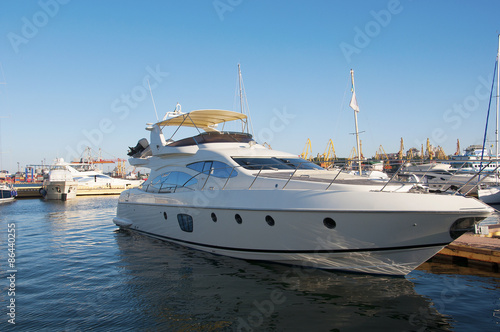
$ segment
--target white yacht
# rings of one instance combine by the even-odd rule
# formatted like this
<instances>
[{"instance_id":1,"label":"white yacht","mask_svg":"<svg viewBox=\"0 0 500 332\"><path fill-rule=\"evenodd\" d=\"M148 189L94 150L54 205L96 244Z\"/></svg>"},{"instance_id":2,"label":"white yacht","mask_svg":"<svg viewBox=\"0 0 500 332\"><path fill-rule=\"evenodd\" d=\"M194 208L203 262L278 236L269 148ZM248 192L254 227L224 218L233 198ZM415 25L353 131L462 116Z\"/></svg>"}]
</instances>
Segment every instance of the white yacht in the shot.
<instances>
[{"instance_id":1,"label":"white yacht","mask_svg":"<svg viewBox=\"0 0 500 332\"><path fill-rule=\"evenodd\" d=\"M143 141L130 151L130 165L151 168L150 177L138 188L126 190L121 194L114 223L122 228L132 230L152 237L216 254L251 260L259 260L326 269L332 269L375 274L406 275L476 223L490 215L494 209L473 198L456 195L424 193L412 184L375 181L355 175L344 176L343 172L326 170L293 154L268 149L254 141L251 135L246 132L246 115L237 112L218 110L197 110L189 113L175 112L166 115L163 121L148 125L150 144ZM193 127L199 131L198 135L179 140L165 139L162 129L166 126ZM241 132L224 131L225 123L233 120L241 122Z\"/></svg>"},{"instance_id":2,"label":"white yacht","mask_svg":"<svg viewBox=\"0 0 500 332\"><path fill-rule=\"evenodd\" d=\"M66 167L72 175L74 179L77 183L79 187L94 188L94 189L101 188L122 188L137 187L144 181L140 180L135 180L116 178L109 176L105 174L100 170L96 169L93 164L87 163L81 163L79 164L73 163L69 164L66 164Z\"/></svg>"},{"instance_id":3,"label":"white yacht","mask_svg":"<svg viewBox=\"0 0 500 332\"><path fill-rule=\"evenodd\" d=\"M432 191L438 191L443 192L449 190L453 191L458 190L463 193L477 193L477 188L478 184L488 184L490 185L496 183L496 178L492 173L467 172L463 172L459 169L454 168L449 164L431 162L431 163L418 164L414 165L409 164L404 166L401 173L403 175L408 175L412 174L416 175L420 182Z\"/></svg>"},{"instance_id":4,"label":"white yacht","mask_svg":"<svg viewBox=\"0 0 500 332\"><path fill-rule=\"evenodd\" d=\"M43 187L39 190L45 200L60 200L64 201L76 198L77 188L77 182L73 178L72 173L66 168L63 158L55 159L54 165L51 165L48 173L44 174Z\"/></svg>"}]
</instances>

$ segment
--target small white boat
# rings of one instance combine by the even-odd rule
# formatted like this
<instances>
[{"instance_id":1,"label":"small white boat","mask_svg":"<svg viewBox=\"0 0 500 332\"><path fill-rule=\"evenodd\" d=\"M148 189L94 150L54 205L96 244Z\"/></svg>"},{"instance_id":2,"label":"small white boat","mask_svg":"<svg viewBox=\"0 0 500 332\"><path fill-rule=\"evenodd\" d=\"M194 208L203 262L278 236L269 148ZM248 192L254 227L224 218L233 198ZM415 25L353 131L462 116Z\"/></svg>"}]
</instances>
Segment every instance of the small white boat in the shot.
<instances>
[{"instance_id":1,"label":"small white boat","mask_svg":"<svg viewBox=\"0 0 500 332\"><path fill-rule=\"evenodd\" d=\"M239 128L247 128L245 115L237 112L218 110L199 110L188 113L176 112L166 115L163 121L147 126L151 136L149 144L141 144L129 161L131 165L151 168L150 177L138 188L125 190L120 196L116 216L113 220L116 225L156 238L216 254L251 260L260 260L327 269L379 274L405 275L424 262L476 223L490 215L494 210L476 199L458 195L432 194L409 190L412 184L389 183L353 175L346 175L338 179L336 171L329 171L289 153L268 149L254 141L251 135L243 129L239 132L220 131L217 126L234 120L242 123ZM193 127L199 130L198 135L174 141L173 136L166 140L162 130L164 126Z\"/></svg>"},{"instance_id":2,"label":"small white boat","mask_svg":"<svg viewBox=\"0 0 500 332\"><path fill-rule=\"evenodd\" d=\"M483 202L489 204L500 204L500 185L495 185L493 186L487 186L481 187L478 191L478 198Z\"/></svg>"},{"instance_id":3,"label":"small white boat","mask_svg":"<svg viewBox=\"0 0 500 332\"><path fill-rule=\"evenodd\" d=\"M50 166L49 172L44 175L43 185L40 192L46 200L59 200L66 201L75 198L77 193L77 182L73 178L72 174L66 167L62 158L56 160L55 164Z\"/></svg>"},{"instance_id":4,"label":"small white boat","mask_svg":"<svg viewBox=\"0 0 500 332\"><path fill-rule=\"evenodd\" d=\"M12 202L17 195L17 192L11 184L7 183L0 183L0 203Z\"/></svg>"}]
</instances>

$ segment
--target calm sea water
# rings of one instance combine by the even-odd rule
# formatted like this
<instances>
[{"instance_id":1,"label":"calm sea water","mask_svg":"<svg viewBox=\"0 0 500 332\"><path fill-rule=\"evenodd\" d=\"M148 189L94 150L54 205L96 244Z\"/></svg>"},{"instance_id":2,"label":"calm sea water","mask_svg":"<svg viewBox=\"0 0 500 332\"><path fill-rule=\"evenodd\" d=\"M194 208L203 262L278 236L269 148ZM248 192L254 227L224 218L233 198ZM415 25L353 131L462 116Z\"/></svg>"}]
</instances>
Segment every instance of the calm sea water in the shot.
<instances>
[{"instance_id":1,"label":"calm sea water","mask_svg":"<svg viewBox=\"0 0 500 332\"><path fill-rule=\"evenodd\" d=\"M0 271L2 276L0 299L0 331L41 331L342 331L500 331L500 275L475 269L433 263L402 278L349 274L246 261L208 254L117 229L111 220L116 213L117 197L79 197L72 202L47 202L37 199L20 200L0 206ZM9 266L9 232L15 229L15 261ZM9 323L14 312L15 325Z\"/></svg>"}]
</instances>

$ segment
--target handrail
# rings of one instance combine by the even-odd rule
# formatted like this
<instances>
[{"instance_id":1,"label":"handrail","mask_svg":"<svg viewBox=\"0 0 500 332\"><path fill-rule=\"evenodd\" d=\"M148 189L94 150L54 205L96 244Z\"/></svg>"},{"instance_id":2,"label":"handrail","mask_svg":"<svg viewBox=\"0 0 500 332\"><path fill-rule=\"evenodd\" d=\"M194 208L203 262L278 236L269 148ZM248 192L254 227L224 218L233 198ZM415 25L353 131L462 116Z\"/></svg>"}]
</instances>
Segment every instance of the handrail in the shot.
<instances>
[{"instance_id":1,"label":"handrail","mask_svg":"<svg viewBox=\"0 0 500 332\"><path fill-rule=\"evenodd\" d=\"M268 164L262 164L258 163L252 164L221 167L226 169L222 176L215 176L213 172L218 168L213 168L209 170L202 171L191 177L186 183L195 177L200 180L196 190L204 191L208 185L212 186L213 178L217 178L218 181L214 182L214 187L218 190L225 190L228 186L234 187L228 183L238 171L238 167L245 171L241 174L249 174L253 179L247 179L251 184L245 181L240 183L236 182L240 188L252 189L255 184L260 177L277 179L279 183L283 183L280 189L286 190L291 181L302 180L297 176L298 170L309 170L311 178L310 181L315 184L320 188L326 188L323 190L329 190L339 179L343 179L342 175L349 167L348 162L344 163L343 166L339 164L337 169L330 173L330 174L320 172L316 178L312 168L303 168L305 163L299 162L295 164L287 164L289 167L281 167L284 163ZM374 190L382 192L391 184L399 183L398 178L402 173L406 163L400 163L397 169L388 180L381 182L373 182ZM468 185L481 174L484 176L486 168L490 167L493 161L489 161L482 169L458 189L454 194L458 192ZM153 188L159 192L165 189L166 185L161 184L159 189L149 183L141 188L146 191L151 191ZM471 189L466 194L483 182L490 176L486 176ZM458 176L457 172L464 167L462 165L456 172L449 175L453 176ZM176 192L180 187L174 188L170 185L172 192ZM279 187L270 182L269 189L271 189L271 184L274 189ZM450 183L453 179L449 178L443 183ZM206 178L201 181L200 176L206 174ZM500 165L493 171L495 172L500 169ZM428 174L429 170L425 171L425 167L423 173ZM272 170L277 170L276 176ZM322 182L326 187L322 186ZM257 173L252 173L258 171Z\"/></svg>"},{"instance_id":2,"label":"handrail","mask_svg":"<svg viewBox=\"0 0 500 332\"><path fill-rule=\"evenodd\" d=\"M200 188L200 192L201 190L202 192L205 187L208 181L208 180L210 177L212 171L210 168L207 173L206 171L206 173L202 171L202 172L199 173L203 174L207 174L207 177L201 189Z\"/></svg>"},{"instance_id":3,"label":"handrail","mask_svg":"<svg viewBox=\"0 0 500 332\"><path fill-rule=\"evenodd\" d=\"M293 177L297 171L300 167L302 163L298 163L300 164L296 167L294 171L285 184L282 188L282 189L286 189L285 188Z\"/></svg>"},{"instance_id":4,"label":"handrail","mask_svg":"<svg viewBox=\"0 0 500 332\"><path fill-rule=\"evenodd\" d=\"M401 163L400 167L398 169L389 180L390 181L387 181L380 191L381 193L385 188L396 176L397 175L404 165L404 163Z\"/></svg>"},{"instance_id":5,"label":"handrail","mask_svg":"<svg viewBox=\"0 0 500 332\"><path fill-rule=\"evenodd\" d=\"M479 190L479 185L486 179L490 176L488 175L485 176L475 184L472 188L467 191L464 195L465 196L475 188L477 187ZM500 166L499 164L492 173L496 173L496 172ZM494 161L491 161L488 165L484 166L486 167ZM464 184L463 188L465 186ZM479 175L478 173L477 175Z\"/></svg>"},{"instance_id":6,"label":"handrail","mask_svg":"<svg viewBox=\"0 0 500 332\"><path fill-rule=\"evenodd\" d=\"M262 165L261 168L258 173L255 177L253 181L248 189L252 189L251 188L260 174L262 170L264 167L264 165Z\"/></svg>"},{"instance_id":7,"label":"handrail","mask_svg":"<svg viewBox=\"0 0 500 332\"><path fill-rule=\"evenodd\" d=\"M233 167L227 179L226 180L225 184L224 185L221 190L224 190L228 182L231 177L232 173L233 175L233 171L234 171L236 166L233 166Z\"/></svg>"},{"instance_id":8,"label":"handrail","mask_svg":"<svg viewBox=\"0 0 500 332\"><path fill-rule=\"evenodd\" d=\"M337 174L330 183L325 190L328 190L330 187L334 182L340 174L345 168L347 163L346 162L342 168L341 168Z\"/></svg>"},{"instance_id":9,"label":"handrail","mask_svg":"<svg viewBox=\"0 0 500 332\"><path fill-rule=\"evenodd\" d=\"M452 194L455 195L462 189L467 185L475 178L478 176L480 176L482 171L487 167L494 161L490 161L488 164L481 169L480 170L479 172L472 177L464 184L458 189ZM469 192L477 186L477 184L473 186L467 193ZM496 170L498 167L494 170L496 171ZM484 177L487 178L488 176Z\"/></svg>"}]
</instances>

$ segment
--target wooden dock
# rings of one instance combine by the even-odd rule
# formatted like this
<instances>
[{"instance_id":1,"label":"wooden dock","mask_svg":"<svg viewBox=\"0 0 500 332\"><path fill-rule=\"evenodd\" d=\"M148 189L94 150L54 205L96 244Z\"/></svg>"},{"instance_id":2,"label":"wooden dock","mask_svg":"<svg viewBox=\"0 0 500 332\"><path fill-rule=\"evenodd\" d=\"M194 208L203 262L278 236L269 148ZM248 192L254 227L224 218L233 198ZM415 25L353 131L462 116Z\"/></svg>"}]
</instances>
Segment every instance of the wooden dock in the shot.
<instances>
[{"instance_id":1,"label":"wooden dock","mask_svg":"<svg viewBox=\"0 0 500 332\"><path fill-rule=\"evenodd\" d=\"M451 243L436 254L435 258L442 259L446 259L468 265L484 265L491 266L492 269L498 272L500 265L500 225L489 225L489 235L482 235L470 233L466 233Z\"/></svg>"}]
</instances>

